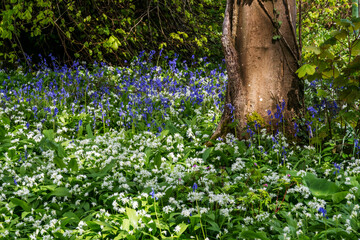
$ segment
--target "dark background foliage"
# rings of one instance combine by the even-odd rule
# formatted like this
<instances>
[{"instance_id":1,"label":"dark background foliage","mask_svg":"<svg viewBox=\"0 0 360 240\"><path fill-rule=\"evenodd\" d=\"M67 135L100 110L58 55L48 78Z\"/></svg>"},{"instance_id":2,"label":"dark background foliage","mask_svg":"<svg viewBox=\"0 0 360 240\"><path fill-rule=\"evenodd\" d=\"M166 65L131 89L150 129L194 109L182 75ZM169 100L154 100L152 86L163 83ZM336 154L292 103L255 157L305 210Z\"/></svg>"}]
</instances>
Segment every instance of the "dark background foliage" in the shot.
<instances>
[{"instance_id":1,"label":"dark background foliage","mask_svg":"<svg viewBox=\"0 0 360 240\"><path fill-rule=\"evenodd\" d=\"M193 54L211 56L218 60L222 58L220 39L225 1L203 0L83 0L76 1L29 0L3 0L1 4L0 43L0 60L4 63L13 63L19 59L25 61L25 53L33 57L35 61L39 54L46 56L50 53L63 63L70 62L76 59L89 62L96 60L116 64L121 64L137 55L142 50L150 51L163 49L167 55L177 53L186 58L190 58Z\"/></svg>"}]
</instances>

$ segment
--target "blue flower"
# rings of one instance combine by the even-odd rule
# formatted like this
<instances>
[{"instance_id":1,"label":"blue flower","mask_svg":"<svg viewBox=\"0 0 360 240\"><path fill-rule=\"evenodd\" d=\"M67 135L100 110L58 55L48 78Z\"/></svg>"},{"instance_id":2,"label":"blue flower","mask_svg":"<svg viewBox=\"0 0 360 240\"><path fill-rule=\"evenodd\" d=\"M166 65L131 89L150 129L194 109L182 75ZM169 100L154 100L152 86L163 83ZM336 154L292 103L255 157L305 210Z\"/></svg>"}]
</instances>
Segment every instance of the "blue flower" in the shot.
<instances>
[{"instance_id":1,"label":"blue flower","mask_svg":"<svg viewBox=\"0 0 360 240\"><path fill-rule=\"evenodd\" d=\"M192 187L193 191L194 193L198 187L198 186L195 182Z\"/></svg>"},{"instance_id":2,"label":"blue flower","mask_svg":"<svg viewBox=\"0 0 360 240\"><path fill-rule=\"evenodd\" d=\"M325 217L327 213L327 211L322 207L320 207L318 211L318 212L323 214L323 217ZM327 219L329 218L327 217L326 217Z\"/></svg>"},{"instance_id":3,"label":"blue flower","mask_svg":"<svg viewBox=\"0 0 360 240\"><path fill-rule=\"evenodd\" d=\"M308 107L309 112L311 113L313 118L315 117L313 116L319 112L315 109L315 108L311 106L312 107Z\"/></svg>"},{"instance_id":4,"label":"blue flower","mask_svg":"<svg viewBox=\"0 0 360 240\"><path fill-rule=\"evenodd\" d=\"M158 199L155 195L154 189L152 187L152 192L149 194L153 197L151 198L155 198L155 200L159 200Z\"/></svg>"},{"instance_id":5,"label":"blue flower","mask_svg":"<svg viewBox=\"0 0 360 240\"><path fill-rule=\"evenodd\" d=\"M13 177L14 181L14 184L17 185L18 185L17 181L16 181L15 177Z\"/></svg>"},{"instance_id":6,"label":"blue flower","mask_svg":"<svg viewBox=\"0 0 360 240\"><path fill-rule=\"evenodd\" d=\"M53 117L55 117L58 113L59 111L57 107L55 107Z\"/></svg>"},{"instance_id":7,"label":"blue flower","mask_svg":"<svg viewBox=\"0 0 360 240\"><path fill-rule=\"evenodd\" d=\"M334 171L334 173L335 175L337 171L338 174L340 169L341 171L341 165L339 165L335 163L334 162L334 166L337 170Z\"/></svg>"}]
</instances>

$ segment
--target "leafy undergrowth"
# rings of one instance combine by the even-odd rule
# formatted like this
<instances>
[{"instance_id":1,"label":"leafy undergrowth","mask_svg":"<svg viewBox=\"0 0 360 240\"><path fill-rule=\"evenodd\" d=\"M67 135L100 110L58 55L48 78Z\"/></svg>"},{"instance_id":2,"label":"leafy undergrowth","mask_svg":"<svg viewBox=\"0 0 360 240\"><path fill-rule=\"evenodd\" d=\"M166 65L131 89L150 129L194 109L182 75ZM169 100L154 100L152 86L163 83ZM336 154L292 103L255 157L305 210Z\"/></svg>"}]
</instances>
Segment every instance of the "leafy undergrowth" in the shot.
<instances>
[{"instance_id":1,"label":"leafy undergrowth","mask_svg":"<svg viewBox=\"0 0 360 240\"><path fill-rule=\"evenodd\" d=\"M2 239L336 239L356 239L360 237L359 177L360 165L358 142L355 138L345 141L352 146L352 152L338 151L335 142L324 143L325 148L294 144L280 133L268 134L255 123L256 129L250 130L252 137L249 141L239 141L229 134L226 140L218 139L210 149L205 146L221 113L226 79L224 66L215 66L206 62L185 64L173 59L159 67L140 60L134 61L129 68L114 68L103 65L93 65L91 71L77 63L70 68L53 65L50 71L45 61L38 72L1 71L0 102L0 235ZM296 132L302 139L310 133Z\"/></svg>"}]
</instances>

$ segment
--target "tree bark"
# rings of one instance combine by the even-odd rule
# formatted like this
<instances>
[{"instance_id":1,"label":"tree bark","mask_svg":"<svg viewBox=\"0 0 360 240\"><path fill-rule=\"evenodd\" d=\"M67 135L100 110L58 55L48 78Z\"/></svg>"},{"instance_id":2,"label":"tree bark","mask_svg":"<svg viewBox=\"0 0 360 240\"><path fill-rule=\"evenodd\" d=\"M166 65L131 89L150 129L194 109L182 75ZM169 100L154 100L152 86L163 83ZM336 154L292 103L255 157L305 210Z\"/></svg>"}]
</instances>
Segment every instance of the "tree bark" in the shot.
<instances>
[{"instance_id":1,"label":"tree bark","mask_svg":"<svg viewBox=\"0 0 360 240\"><path fill-rule=\"evenodd\" d=\"M222 42L228 75L224 112L212 138L225 137L228 132L235 133L240 139L247 124L247 116L256 112L267 122L269 121L268 110L274 113L283 99L286 103L285 119L291 119L300 108L303 95L302 85L295 72L297 70L300 53L296 39L296 11L295 0L227 0L227 4L224 17ZM239 122L235 128L228 125L234 121Z\"/></svg>"}]
</instances>

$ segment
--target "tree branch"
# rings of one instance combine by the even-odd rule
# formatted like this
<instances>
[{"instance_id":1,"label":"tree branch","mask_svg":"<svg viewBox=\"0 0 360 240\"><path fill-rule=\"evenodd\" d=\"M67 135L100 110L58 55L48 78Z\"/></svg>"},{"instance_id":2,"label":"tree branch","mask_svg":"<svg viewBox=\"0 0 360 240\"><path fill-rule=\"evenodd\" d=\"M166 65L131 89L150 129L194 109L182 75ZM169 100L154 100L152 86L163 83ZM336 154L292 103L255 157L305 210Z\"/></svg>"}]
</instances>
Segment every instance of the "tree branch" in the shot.
<instances>
[{"instance_id":1,"label":"tree branch","mask_svg":"<svg viewBox=\"0 0 360 240\"><path fill-rule=\"evenodd\" d=\"M297 55L294 52L284 37L280 29L277 29L278 32L280 36L282 41L293 56L296 61L300 60L299 59ZM266 14L270 20L272 24L276 29L278 27L267 10L263 3L259 0L257 0L259 4Z\"/></svg>"},{"instance_id":2,"label":"tree branch","mask_svg":"<svg viewBox=\"0 0 360 240\"><path fill-rule=\"evenodd\" d=\"M289 5L288 0L284 0L284 4L287 12L287 18L292 31L292 36L293 34L294 41L296 45L296 49L298 54L298 59L302 58L301 57L299 49L299 46L297 42L296 31L294 27L296 23L294 25L292 18L293 20L290 9L291 10Z\"/></svg>"}]
</instances>

